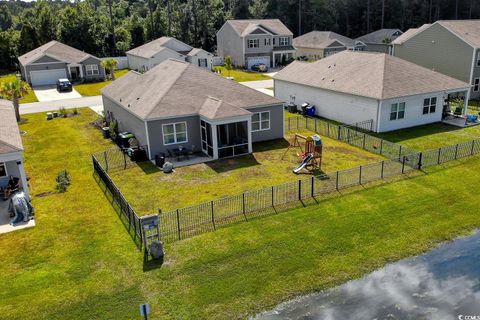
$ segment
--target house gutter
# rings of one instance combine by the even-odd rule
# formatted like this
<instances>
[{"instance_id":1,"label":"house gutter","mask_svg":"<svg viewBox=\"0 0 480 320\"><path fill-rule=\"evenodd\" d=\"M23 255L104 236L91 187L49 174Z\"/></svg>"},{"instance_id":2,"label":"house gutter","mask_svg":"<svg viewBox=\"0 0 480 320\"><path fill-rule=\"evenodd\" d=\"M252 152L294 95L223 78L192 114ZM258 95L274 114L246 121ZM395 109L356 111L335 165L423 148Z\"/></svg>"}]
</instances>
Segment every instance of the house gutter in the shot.
<instances>
[{"instance_id":1,"label":"house gutter","mask_svg":"<svg viewBox=\"0 0 480 320\"><path fill-rule=\"evenodd\" d=\"M380 120L379 120L381 116L381 102L378 98L377 101L377 114L376 125L375 123L376 127L376 131L378 134L380 127Z\"/></svg>"},{"instance_id":2,"label":"house gutter","mask_svg":"<svg viewBox=\"0 0 480 320\"><path fill-rule=\"evenodd\" d=\"M146 136L148 150L148 154L150 161L152 158L152 154L150 146L150 138L149 134L147 121L145 119L144 124L145 124Z\"/></svg>"}]
</instances>

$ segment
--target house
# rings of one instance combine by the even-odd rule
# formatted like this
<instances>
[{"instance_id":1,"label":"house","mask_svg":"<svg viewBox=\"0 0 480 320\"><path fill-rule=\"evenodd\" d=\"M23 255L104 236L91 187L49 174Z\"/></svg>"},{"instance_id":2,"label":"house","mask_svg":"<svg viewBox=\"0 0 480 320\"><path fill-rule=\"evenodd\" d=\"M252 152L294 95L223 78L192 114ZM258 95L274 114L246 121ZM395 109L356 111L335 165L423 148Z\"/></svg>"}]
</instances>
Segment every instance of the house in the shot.
<instances>
[{"instance_id":1,"label":"house","mask_svg":"<svg viewBox=\"0 0 480 320\"><path fill-rule=\"evenodd\" d=\"M29 194L28 185L23 163L23 145L13 106L11 101L4 100L0 99L0 187L4 188L8 185L9 176L13 176L19 179L20 186L29 200Z\"/></svg>"},{"instance_id":2,"label":"house","mask_svg":"<svg viewBox=\"0 0 480 320\"><path fill-rule=\"evenodd\" d=\"M291 60L294 56L295 50L292 45L293 33L278 19L255 19L250 20L227 20L217 33L217 54L222 57L230 56L234 65L238 67L244 67L250 70L253 65L261 63L269 67L275 67L281 64L285 61Z\"/></svg>"},{"instance_id":3,"label":"house","mask_svg":"<svg viewBox=\"0 0 480 320\"><path fill-rule=\"evenodd\" d=\"M170 58L143 74L132 71L102 89L104 110L108 118L117 120L119 131L133 132L140 145L147 146L149 159L154 159L156 155L173 151L181 146L195 152L201 152L212 159L228 157L251 153L253 142L282 138L284 133L283 118L283 104L280 100L242 85L189 63Z\"/></svg>"},{"instance_id":4,"label":"house","mask_svg":"<svg viewBox=\"0 0 480 320\"><path fill-rule=\"evenodd\" d=\"M468 97L469 84L393 56L382 53L345 51L312 63L296 61L280 71L274 77L274 95L279 99L293 102L298 105L308 102L316 106L316 115L348 124L372 120L374 131L383 132L441 121L443 113L444 100L450 95L462 94ZM465 101L464 111L468 105Z\"/></svg>"},{"instance_id":5,"label":"house","mask_svg":"<svg viewBox=\"0 0 480 320\"><path fill-rule=\"evenodd\" d=\"M194 48L172 37L162 37L130 50L126 52L130 69L143 72L148 70L168 59L175 59L189 62L197 66L212 70L212 64L213 54L199 48Z\"/></svg>"},{"instance_id":6,"label":"house","mask_svg":"<svg viewBox=\"0 0 480 320\"><path fill-rule=\"evenodd\" d=\"M293 45L296 50L296 57L305 57L309 60L318 60L326 57L341 51L348 50L361 51L365 50L366 45L363 42L354 40L331 31L312 31L293 39Z\"/></svg>"},{"instance_id":7,"label":"house","mask_svg":"<svg viewBox=\"0 0 480 320\"><path fill-rule=\"evenodd\" d=\"M73 81L82 81L105 80L105 71L101 64L101 60L94 56L69 46L56 41L51 41L23 55L18 58L20 71L24 80L33 86L50 85L55 84L58 79L63 78L67 78Z\"/></svg>"},{"instance_id":8,"label":"house","mask_svg":"<svg viewBox=\"0 0 480 320\"><path fill-rule=\"evenodd\" d=\"M363 42L366 46L365 51L371 51L376 52L389 53L391 46L391 42L403 34L402 30L396 29L381 29L356 38L355 40Z\"/></svg>"},{"instance_id":9,"label":"house","mask_svg":"<svg viewBox=\"0 0 480 320\"><path fill-rule=\"evenodd\" d=\"M393 43L393 54L398 57L412 62L425 67L445 74L460 80L472 84L470 98L475 99L480 99L480 20L447 20L443 21L437 21L430 25L425 25L418 29L407 32L408 36L398 38Z\"/></svg>"}]
</instances>

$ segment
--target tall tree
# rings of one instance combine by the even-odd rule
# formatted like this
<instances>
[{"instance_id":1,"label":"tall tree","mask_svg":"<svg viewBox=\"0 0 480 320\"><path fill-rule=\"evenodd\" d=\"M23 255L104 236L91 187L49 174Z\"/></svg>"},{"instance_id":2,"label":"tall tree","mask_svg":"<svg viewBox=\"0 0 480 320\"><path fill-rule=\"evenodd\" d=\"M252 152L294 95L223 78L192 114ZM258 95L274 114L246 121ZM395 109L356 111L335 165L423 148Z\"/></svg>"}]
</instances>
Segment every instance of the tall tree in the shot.
<instances>
[{"instance_id":1,"label":"tall tree","mask_svg":"<svg viewBox=\"0 0 480 320\"><path fill-rule=\"evenodd\" d=\"M6 4L2 3L1 5L0 3L0 31L4 31L12 27L13 23L11 12Z\"/></svg>"},{"instance_id":2,"label":"tall tree","mask_svg":"<svg viewBox=\"0 0 480 320\"><path fill-rule=\"evenodd\" d=\"M10 100L12 100L15 111L17 122L21 120L20 116L19 107L19 101L23 96L27 94L29 89L29 85L25 82L18 79L8 82L4 82L0 87L0 95L6 97Z\"/></svg>"},{"instance_id":3,"label":"tall tree","mask_svg":"<svg viewBox=\"0 0 480 320\"><path fill-rule=\"evenodd\" d=\"M266 17L267 13L268 1L260 0L253 0L251 4L249 5L248 10L251 18L258 19L262 19Z\"/></svg>"}]
</instances>

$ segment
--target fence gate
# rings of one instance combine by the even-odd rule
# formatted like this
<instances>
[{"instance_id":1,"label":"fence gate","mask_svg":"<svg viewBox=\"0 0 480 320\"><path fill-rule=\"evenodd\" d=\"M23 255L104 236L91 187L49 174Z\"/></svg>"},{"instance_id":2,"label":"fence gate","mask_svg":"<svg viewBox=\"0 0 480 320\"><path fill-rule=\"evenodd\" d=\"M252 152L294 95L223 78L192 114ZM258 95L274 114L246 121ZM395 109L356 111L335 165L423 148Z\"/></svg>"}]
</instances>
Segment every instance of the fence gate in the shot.
<instances>
[{"instance_id":1,"label":"fence gate","mask_svg":"<svg viewBox=\"0 0 480 320\"><path fill-rule=\"evenodd\" d=\"M152 215L144 216L140 218L143 235L143 243L145 251L150 254L150 244L156 240L160 241L160 233L159 216L155 214L156 215Z\"/></svg>"}]
</instances>

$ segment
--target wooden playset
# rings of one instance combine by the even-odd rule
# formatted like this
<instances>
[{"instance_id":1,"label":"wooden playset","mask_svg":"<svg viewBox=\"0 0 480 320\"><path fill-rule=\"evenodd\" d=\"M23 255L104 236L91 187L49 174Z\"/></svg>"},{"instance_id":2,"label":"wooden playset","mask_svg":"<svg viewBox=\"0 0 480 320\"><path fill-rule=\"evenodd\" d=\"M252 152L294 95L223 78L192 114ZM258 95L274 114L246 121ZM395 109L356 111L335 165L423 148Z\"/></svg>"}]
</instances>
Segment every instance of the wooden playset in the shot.
<instances>
[{"instance_id":1,"label":"wooden playset","mask_svg":"<svg viewBox=\"0 0 480 320\"><path fill-rule=\"evenodd\" d=\"M322 141L320 136L316 134L312 136L304 136L296 133L293 140L290 144L282 157L282 160L291 148L299 148L303 153L299 154L301 161L300 165L293 170L294 173L297 174L304 169L306 169L310 171L315 170L320 170L322 161L322 156L323 146ZM302 149L301 139L304 141L305 148Z\"/></svg>"}]
</instances>

